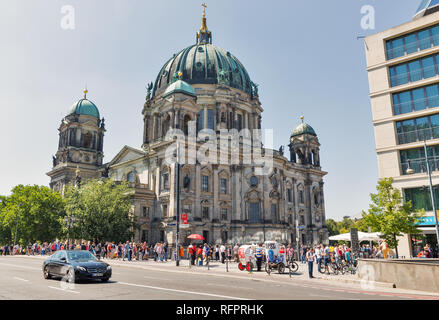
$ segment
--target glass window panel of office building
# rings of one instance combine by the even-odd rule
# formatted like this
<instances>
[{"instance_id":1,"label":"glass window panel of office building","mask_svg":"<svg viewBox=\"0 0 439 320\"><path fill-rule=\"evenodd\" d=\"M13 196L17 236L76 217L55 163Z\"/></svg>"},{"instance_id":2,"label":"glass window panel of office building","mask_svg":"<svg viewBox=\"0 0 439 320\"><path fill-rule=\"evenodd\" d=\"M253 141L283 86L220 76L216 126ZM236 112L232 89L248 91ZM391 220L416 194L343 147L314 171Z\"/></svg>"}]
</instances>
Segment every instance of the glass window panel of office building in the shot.
<instances>
[{"instance_id":1,"label":"glass window panel of office building","mask_svg":"<svg viewBox=\"0 0 439 320\"><path fill-rule=\"evenodd\" d=\"M390 79L390 83L392 87L394 87L406 84L410 82L415 82L419 81L423 79L427 79L438 75L438 67L439 55L434 55L419 59L418 59L405 63L400 64L389 68Z\"/></svg>"},{"instance_id":2,"label":"glass window panel of office building","mask_svg":"<svg viewBox=\"0 0 439 320\"><path fill-rule=\"evenodd\" d=\"M407 55L420 51L422 51L439 45L439 26L437 25L419 31L408 34L407 35L386 41L387 60L390 60Z\"/></svg>"},{"instance_id":3,"label":"glass window panel of office building","mask_svg":"<svg viewBox=\"0 0 439 320\"><path fill-rule=\"evenodd\" d=\"M393 94L393 103L394 115L406 114L431 108L439 107L439 84L434 84L432 85L426 86L414 89Z\"/></svg>"},{"instance_id":4,"label":"glass window panel of office building","mask_svg":"<svg viewBox=\"0 0 439 320\"><path fill-rule=\"evenodd\" d=\"M423 209L426 211L432 211L433 209L432 207L430 189L427 187L421 187L419 188L404 189L404 193L405 201L411 201L412 205L412 211L419 211ZM439 186L434 186L433 188L436 206L439 204Z\"/></svg>"},{"instance_id":5,"label":"glass window panel of office building","mask_svg":"<svg viewBox=\"0 0 439 320\"><path fill-rule=\"evenodd\" d=\"M427 172L425 153L423 146L422 148L418 148L405 150L401 150L400 153L401 164L402 174L406 175L409 168L413 169L417 173L422 173ZM427 154L428 154L430 170L433 171L439 171L439 145L435 146L427 147Z\"/></svg>"},{"instance_id":6,"label":"glass window panel of office building","mask_svg":"<svg viewBox=\"0 0 439 320\"><path fill-rule=\"evenodd\" d=\"M396 126L398 139L398 144L406 144L421 141L439 138L439 114L423 117L396 122Z\"/></svg>"}]
</instances>

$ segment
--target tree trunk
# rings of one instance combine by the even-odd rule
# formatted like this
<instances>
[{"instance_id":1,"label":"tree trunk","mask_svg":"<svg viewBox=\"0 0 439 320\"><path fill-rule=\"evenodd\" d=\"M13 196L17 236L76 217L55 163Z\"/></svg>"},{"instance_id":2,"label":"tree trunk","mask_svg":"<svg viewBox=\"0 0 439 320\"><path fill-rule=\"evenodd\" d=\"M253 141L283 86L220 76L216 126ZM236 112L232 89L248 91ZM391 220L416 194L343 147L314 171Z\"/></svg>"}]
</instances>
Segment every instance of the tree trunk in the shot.
<instances>
[{"instance_id":1,"label":"tree trunk","mask_svg":"<svg viewBox=\"0 0 439 320\"><path fill-rule=\"evenodd\" d=\"M397 260L399 258L398 251L398 243L396 239L396 235L394 233L394 237L395 247L396 256Z\"/></svg>"}]
</instances>

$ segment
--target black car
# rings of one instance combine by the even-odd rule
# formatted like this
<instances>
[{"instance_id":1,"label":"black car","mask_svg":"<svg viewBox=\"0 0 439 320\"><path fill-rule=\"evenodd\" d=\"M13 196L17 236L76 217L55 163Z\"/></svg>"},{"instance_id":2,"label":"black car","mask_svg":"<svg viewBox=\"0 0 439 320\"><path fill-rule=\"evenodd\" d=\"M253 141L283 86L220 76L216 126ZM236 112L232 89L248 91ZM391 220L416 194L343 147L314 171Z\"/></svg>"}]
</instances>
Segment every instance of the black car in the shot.
<instances>
[{"instance_id":1,"label":"black car","mask_svg":"<svg viewBox=\"0 0 439 320\"><path fill-rule=\"evenodd\" d=\"M68 281L71 282L90 279L99 279L105 282L109 280L112 274L112 270L109 264L97 260L95 256L88 251L82 250L74 250L70 251L62 250L54 253L51 257L44 261L42 269L45 280L54 277L59 277L64 278Z\"/></svg>"}]
</instances>

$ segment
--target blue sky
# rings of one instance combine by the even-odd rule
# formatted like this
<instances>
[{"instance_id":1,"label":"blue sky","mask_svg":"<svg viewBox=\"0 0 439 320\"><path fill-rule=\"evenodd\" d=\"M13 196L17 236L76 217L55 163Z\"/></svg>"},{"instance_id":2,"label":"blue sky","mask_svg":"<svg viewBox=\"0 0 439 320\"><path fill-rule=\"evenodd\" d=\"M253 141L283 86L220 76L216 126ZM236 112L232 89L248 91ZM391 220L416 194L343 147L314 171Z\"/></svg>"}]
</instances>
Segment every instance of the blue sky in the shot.
<instances>
[{"instance_id":1,"label":"blue sky","mask_svg":"<svg viewBox=\"0 0 439 320\"><path fill-rule=\"evenodd\" d=\"M49 184L49 178L44 174L51 169L53 155L57 149L59 124L72 104L83 96L82 91L86 82L89 90L88 98L96 103L106 121L107 131L104 144L105 162L110 161L124 145L140 147L143 129L141 111L144 103L147 83L154 81L162 65L174 54L193 43L201 22L201 1L189 0L148 1L144 0L50 0L2 0L0 4L0 151L0 194L8 194L15 184ZM208 25L213 34L213 43L233 53L245 66L252 80L259 85L259 95L264 108L262 128L274 128L275 146L287 145L291 132L300 122L299 118L302 114L318 134L321 144L321 164L328 175L325 179L325 197L327 218L341 219L345 215L356 215L368 206L370 193L375 191L377 179L377 164L365 65L364 43L356 37L375 33L411 20L421 0L362 0L312 1L206 0ZM61 9L65 4L75 7L76 30L62 30L60 23L62 18ZM361 7L372 4L376 14L376 30L361 29Z\"/></svg>"}]
</instances>

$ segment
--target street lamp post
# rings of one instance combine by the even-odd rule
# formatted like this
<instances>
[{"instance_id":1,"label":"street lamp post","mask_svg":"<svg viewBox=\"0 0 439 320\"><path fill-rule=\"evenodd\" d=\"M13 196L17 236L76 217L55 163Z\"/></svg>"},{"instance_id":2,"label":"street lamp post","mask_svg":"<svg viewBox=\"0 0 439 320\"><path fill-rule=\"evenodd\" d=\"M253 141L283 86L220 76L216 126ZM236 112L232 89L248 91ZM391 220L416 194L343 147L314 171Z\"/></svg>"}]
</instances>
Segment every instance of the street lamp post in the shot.
<instances>
[{"instance_id":1,"label":"street lamp post","mask_svg":"<svg viewBox=\"0 0 439 320\"><path fill-rule=\"evenodd\" d=\"M179 149L180 147L177 139L177 151L176 172L176 177L177 181L176 192L176 202L177 200L176 208L177 212L176 223L176 265L178 268L179 264L179 239L180 209L180 158Z\"/></svg>"},{"instance_id":2,"label":"street lamp post","mask_svg":"<svg viewBox=\"0 0 439 320\"><path fill-rule=\"evenodd\" d=\"M436 204L435 200L434 195L432 180L431 171L429 163L427 148L427 146L425 138L424 139L424 150L426 162L428 176L429 178L429 184L431 200L434 216L435 221L435 225L437 240L438 246L439 244L439 228L437 214ZM409 166L406 172L408 175L416 173L414 169L410 168L410 164L409 162Z\"/></svg>"}]
</instances>

